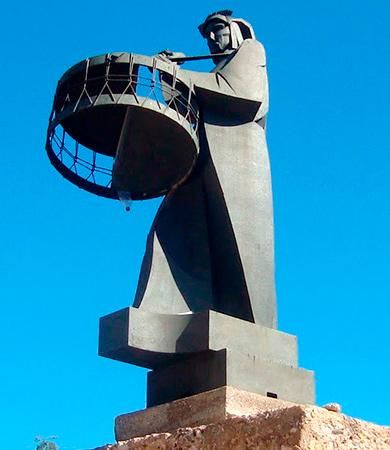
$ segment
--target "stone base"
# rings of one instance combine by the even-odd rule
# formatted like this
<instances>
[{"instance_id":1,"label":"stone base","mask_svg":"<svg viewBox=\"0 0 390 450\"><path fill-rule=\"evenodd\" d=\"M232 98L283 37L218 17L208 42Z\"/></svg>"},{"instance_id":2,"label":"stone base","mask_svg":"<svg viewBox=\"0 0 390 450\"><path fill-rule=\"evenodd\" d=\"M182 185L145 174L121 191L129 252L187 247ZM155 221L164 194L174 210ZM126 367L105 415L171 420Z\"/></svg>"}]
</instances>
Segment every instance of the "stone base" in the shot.
<instances>
[{"instance_id":1,"label":"stone base","mask_svg":"<svg viewBox=\"0 0 390 450\"><path fill-rule=\"evenodd\" d=\"M278 400L225 386L224 387L161 405L132 413L118 416L115 421L115 436L117 441L123 441L134 437L157 433L172 432L179 428L191 427L223 421L234 416L256 415L260 412L277 408L294 406L290 402Z\"/></svg>"},{"instance_id":2,"label":"stone base","mask_svg":"<svg viewBox=\"0 0 390 450\"><path fill-rule=\"evenodd\" d=\"M100 450L136 450L140 449L161 450L176 449L189 450L199 449L210 450L214 449L235 450L253 449L264 450L386 450L390 450L390 428L380 426L350 418L342 414L331 412L315 406L299 405L237 390L229 387L216 390L130 414L119 416L116 420L116 434L120 444L101 447Z\"/></svg>"}]
</instances>

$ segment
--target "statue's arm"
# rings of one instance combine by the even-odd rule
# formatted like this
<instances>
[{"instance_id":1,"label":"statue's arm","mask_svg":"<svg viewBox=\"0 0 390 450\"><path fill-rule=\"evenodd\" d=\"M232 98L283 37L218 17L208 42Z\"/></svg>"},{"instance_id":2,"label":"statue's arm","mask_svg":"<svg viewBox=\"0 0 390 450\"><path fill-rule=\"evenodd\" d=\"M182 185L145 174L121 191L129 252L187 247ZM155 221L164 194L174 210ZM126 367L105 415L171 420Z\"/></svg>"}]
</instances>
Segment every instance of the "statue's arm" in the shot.
<instances>
[{"instance_id":1,"label":"statue's arm","mask_svg":"<svg viewBox=\"0 0 390 450\"><path fill-rule=\"evenodd\" d=\"M214 99L216 94L229 97L233 102L234 99L251 101L256 102L260 105L268 96L268 89L265 62L265 54L263 46L258 42L254 40L245 40L232 58L221 70L211 73L206 73L183 70L179 70L183 75L193 83L196 92L202 97L207 98L207 94L212 95Z\"/></svg>"}]
</instances>

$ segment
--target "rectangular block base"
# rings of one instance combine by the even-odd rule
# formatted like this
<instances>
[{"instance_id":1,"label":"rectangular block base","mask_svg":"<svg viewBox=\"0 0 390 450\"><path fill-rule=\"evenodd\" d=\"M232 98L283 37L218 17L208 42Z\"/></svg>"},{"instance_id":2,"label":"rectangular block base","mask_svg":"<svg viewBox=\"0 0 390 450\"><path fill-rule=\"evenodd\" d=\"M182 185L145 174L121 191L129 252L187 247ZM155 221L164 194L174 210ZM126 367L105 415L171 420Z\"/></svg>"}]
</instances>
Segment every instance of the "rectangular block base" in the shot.
<instances>
[{"instance_id":1,"label":"rectangular block base","mask_svg":"<svg viewBox=\"0 0 390 450\"><path fill-rule=\"evenodd\" d=\"M265 396L269 396L298 403L313 404L315 399L314 386L314 372L279 363L262 359L257 357L228 349L218 351L202 353L154 370L148 373L147 390L147 406L150 407L218 388L228 386Z\"/></svg>"},{"instance_id":2,"label":"rectangular block base","mask_svg":"<svg viewBox=\"0 0 390 450\"><path fill-rule=\"evenodd\" d=\"M99 344L99 355L110 358L134 364L151 369L155 369L194 354L209 351L217 351L226 348L243 353L247 353L266 360L270 360L288 365L297 366L297 340L295 336L210 310L191 314L178 315L160 314L136 308L125 308L100 319Z\"/></svg>"}]
</instances>

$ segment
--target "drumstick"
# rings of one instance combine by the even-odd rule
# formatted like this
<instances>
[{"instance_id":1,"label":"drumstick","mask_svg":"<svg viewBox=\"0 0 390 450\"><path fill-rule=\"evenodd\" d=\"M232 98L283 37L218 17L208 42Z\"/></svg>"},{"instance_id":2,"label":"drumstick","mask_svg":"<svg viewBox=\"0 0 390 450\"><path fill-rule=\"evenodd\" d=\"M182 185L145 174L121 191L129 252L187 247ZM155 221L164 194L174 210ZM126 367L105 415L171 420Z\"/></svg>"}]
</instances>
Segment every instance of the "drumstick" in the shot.
<instances>
[{"instance_id":1,"label":"drumstick","mask_svg":"<svg viewBox=\"0 0 390 450\"><path fill-rule=\"evenodd\" d=\"M229 52L220 53L216 53L207 55L189 56L177 57L169 58L169 56L167 56L170 60L170 61L174 62L183 63L189 61L204 60L213 58L218 57L226 56L230 55L233 51L229 51Z\"/></svg>"}]
</instances>

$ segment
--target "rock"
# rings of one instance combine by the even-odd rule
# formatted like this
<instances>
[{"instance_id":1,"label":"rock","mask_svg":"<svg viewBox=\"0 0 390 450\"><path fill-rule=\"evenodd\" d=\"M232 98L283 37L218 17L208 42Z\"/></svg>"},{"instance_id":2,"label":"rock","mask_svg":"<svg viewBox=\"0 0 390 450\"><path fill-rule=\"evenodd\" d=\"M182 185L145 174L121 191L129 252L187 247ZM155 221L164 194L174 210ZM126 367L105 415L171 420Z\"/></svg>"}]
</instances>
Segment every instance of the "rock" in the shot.
<instances>
[{"instance_id":1,"label":"rock","mask_svg":"<svg viewBox=\"0 0 390 450\"><path fill-rule=\"evenodd\" d=\"M322 407L329 411L333 412L340 413L342 408L341 409L341 405L337 403L329 403L325 405Z\"/></svg>"},{"instance_id":2,"label":"rock","mask_svg":"<svg viewBox=\"0 0 390 450\"><path fill-rule=\"evenodd\" d=\"M167 450L171 449L182 450L336 450L390 450L390 428L376 425L333 412L321 407L295 404L265 397L254 398L252 394L227 388L228 391L212 391L200 394L204 397L193 396L177 401L182 402L173 406L168 404L138 413L133 413L137 424L141 425L141 418L145 423L139 428L151 430L159 414L166 415L170 421L160 420L158 427L168 427L175 423L177 428L161 432L151 432L145 435L121 441L115 445L102 447L98 450ZM180 420L174 413L183 414L183 406L187 406L187 416L193 412L197 413L196 421L201 416L194 406L203 404L206 410L208 396L212 410L209 422L201 425L178 427ZM223 393L225 396L224 411L218 412L216 408L219 397L223 401ZM240 401L234 405L232 401L235 396ZM248 406L243 402L248 395ZM208 418L205 413L203 419ZM182 419L188 421L188 417Z\"/></svg>"}]
</instances>

